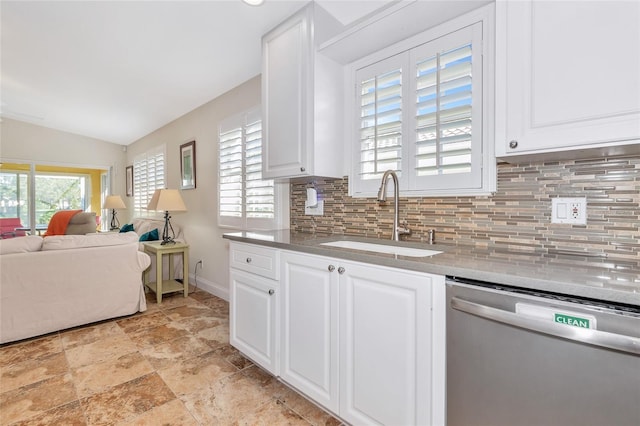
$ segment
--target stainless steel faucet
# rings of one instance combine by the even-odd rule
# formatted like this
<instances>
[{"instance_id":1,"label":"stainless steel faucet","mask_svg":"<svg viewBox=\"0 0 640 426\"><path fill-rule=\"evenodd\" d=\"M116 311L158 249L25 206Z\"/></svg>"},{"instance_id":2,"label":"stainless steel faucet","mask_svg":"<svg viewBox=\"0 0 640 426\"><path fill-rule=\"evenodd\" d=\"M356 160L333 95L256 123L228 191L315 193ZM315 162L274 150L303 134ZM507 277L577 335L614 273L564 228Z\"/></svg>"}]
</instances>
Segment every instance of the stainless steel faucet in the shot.
<instances>
[{"instance_id":1,"label":"stainless steel faucet","mask_svg":"<svg viewBox=\"0 0 640 426\"><path fill-rule=\"evenodd\" d=\"M393 170L387 170L383 175L381 185L377 197L378 201L382 202L386 202L386 183L390 175L392 179L394 188L394 218L393 225L392 240L399 241L399 236L402 235L411 233L410 229L406 225L406 224L400 227L399 222L399 193L398 178L396 174Z\"/></svg>"}]
</instances>

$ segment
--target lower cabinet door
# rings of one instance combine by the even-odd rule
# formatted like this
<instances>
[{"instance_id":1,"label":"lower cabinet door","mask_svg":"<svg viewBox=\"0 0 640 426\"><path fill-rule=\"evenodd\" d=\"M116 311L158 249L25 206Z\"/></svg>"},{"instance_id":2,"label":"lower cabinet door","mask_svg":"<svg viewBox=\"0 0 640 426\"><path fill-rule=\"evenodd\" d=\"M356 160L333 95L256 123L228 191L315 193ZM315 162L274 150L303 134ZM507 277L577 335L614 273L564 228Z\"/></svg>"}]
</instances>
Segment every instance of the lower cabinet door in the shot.
<instances>
[{"instance_id":1,"label":"lower cabinet door","mask_svg":"<svg viewBox=\"0 0 640 426\"><path fill-rule=\"evenodd\" d=\"M280 375L283 380L334 413L338 413L338 287L337 265L324 257L283 252L281 258L281 335L281 358Z\"/></svg>"},{"instance_id":2,"label":"lower cabinet door","mask_svg":"<svg viewBox=\"0 0 640 426\"><path fill-rule=\"evenodd\" d=\"M413 273L387 268L342 262L343 272L340 276L340 414L343 419L352 424L417 425L433 425L432 410L431 294L433 284L431 275Z\"/></svg>"},{"instance_id":3,"label":"lower cabinet door","mask_svg":"<svg viewBox=\"0 0 640 426\"><path fill-rule=\"evenodd\" d=\"M254 362L273 374L278 375L277 354L277 345L278 283L272 280L232 268L230 272L231 289L230 300L230 343Z\"/></svg>"}]
</instances>

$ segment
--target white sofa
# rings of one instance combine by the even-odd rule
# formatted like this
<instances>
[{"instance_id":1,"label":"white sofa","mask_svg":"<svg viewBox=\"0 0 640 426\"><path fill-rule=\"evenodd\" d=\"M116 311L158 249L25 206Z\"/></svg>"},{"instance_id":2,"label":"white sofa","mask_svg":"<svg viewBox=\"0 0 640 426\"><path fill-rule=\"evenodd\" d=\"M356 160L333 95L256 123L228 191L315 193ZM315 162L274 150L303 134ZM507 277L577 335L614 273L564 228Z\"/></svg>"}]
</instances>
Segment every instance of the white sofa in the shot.
<instances>
[{"instance_id":1,"label":"white sofa","mask_svg":"<svg viewBox=\"0 0 640 426\"><path fill-rule=\"evenodd\" d=\"M138 236L133 232L118 234L65 235L45 237L31 236L0 240L0 343L10 342L111 318L128 315L146 310L146 302L142 280L142 273L150 264L150 256L139 251Z\"/></svg>"},{"instance_id":2,"label":"white sofa","mask_svg":"<svg viewBox=\"0 0 640 426\"><path fill-rule=\"evenodd\" d=\"M140 236L155 229L158 229L158 234L161 240L164 226L164 220L148 218L135 218L132 223L135 232ZM182 256L177 255L172 257L174 258L174 279L183 279L183 261ZM174 240L177 242L186 243L181 226L172 223L175 234ZM150 281L155 282L156 278L156 260L153 255L151 258L151 266L149 272ZM168 262L163 262L163 276L168 280L169 266ZM144 250L142 241L139 247L140 251Z\"/></svg>"}]
</instances>

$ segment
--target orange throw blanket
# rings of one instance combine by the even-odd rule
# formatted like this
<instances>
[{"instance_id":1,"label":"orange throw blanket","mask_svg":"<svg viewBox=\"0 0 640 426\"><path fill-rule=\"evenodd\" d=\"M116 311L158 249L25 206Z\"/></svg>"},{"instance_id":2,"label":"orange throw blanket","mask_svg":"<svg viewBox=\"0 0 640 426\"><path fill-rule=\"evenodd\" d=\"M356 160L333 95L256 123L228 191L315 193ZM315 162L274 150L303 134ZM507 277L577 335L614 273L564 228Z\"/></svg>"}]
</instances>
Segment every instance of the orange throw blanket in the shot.
<instances>
[{"instance_id":1,"label":"orange throw blanket","mask_svg":"<svg viewBox=\"0 0 640 426\"><path fill-rule=\"evenodd\" d=\"M61 235L65 235L68 224L72 217L76 214L83 211L81 210L62 210L55 213L52 217L48 225L47 231L43 236Z\"/></svg>"}]
</instances>

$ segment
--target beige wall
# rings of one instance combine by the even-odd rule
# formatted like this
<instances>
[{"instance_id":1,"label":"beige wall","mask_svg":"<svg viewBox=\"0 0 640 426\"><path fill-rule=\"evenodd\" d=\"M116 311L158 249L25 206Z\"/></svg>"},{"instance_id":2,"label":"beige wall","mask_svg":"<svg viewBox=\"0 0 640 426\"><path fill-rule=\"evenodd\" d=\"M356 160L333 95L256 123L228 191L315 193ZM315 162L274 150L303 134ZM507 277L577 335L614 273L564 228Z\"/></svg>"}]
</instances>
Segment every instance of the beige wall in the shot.
<instances>
[{"instance_id":1,"label":"beige wall","mask_svg":"<svg viewBox=\"0 0 640 426\"><path fill-rule=\"evenodd\" d=\"M5 162L33 162L44 165L102 169L112 171L111 177L112 193L117 194L124 194L125 179L124 174L124 167L126 154L122 145L52 129L6 118L2 118L0 125L0 159Z\"/></svg>"},{"instance_id":2,"label":"beige wall","mask_svg":"<svg viewBox=\"0 0 640 426\"><path fill-rule=\"evenodd\" d=\"M221 120L261 104L260 75L250 80L135 142L127 148L127 165L131 165L135 156L162 144L166 145L167 188L178 189L180 182L180 165L179 148L181 144L192 140L196 140L196 157L197 189L181 191L188 212L172 214L172 222L181 225L190 247L189 272L193 275L195 263L199 260L203 260L203 268L198 270L198 282L202 288L225 298L228 298L228 243L222 239L222 234L228 230L219 228L217 224L218 145L218 126ZM132 208L132 198L126 200Z\"/></svg>"}]
</instances>

